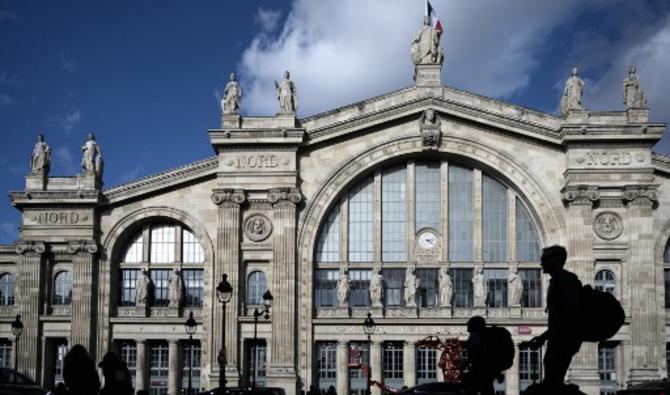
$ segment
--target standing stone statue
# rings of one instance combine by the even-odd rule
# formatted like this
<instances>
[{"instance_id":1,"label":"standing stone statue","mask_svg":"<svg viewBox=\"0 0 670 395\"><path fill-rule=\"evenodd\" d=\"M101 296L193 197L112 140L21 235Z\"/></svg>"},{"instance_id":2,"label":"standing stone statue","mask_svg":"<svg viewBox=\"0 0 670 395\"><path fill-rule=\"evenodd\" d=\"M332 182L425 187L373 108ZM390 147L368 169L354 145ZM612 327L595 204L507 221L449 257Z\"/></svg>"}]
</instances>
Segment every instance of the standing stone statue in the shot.
<instances>
[{"instance_id":1,"label":"standing stone statue","mask_svg":"<svg viewBox=\"0 0 670 395\"><path fill-rule=\"evenodd\" d=\"M488 285L485 278L483 273L483 269L480 265L475 268L475 272L472 279L474 298L474 307L482 307L486 306L486 302L488 290Z\"/></svg>"},{"instance_id":2,"label":"standing stone statue","mask_svg":"<svg viewBox=\"0 0 670 395\"><path fill-rule=\"evenodd\" d=\"M381 270L377 269L373 269L373 273L370 282L370 294L371 304L373 308L383 308L382 298L383 300L383 280Z\"/></svg>"},{"instance_id":3,"label":"standing stone statue","mask_svg":"<svg viewBox=\"0 0 670 395\"><path fill-rule=\"evenodd\" d=\"M81 148L83 155L81 165L84 171L84 174L93 175L99 179L102 175L102 160L100 148L96 141L93 133L89 131L87 141Z\"/></svg>"},{"instance_id":4,"label":"standing stone statue","mask_svg":"<svg viewBox=\"0 0 670 395\"><path fill-rule=\"evenodd\" d=\"M44 134L39 134L31 156L31 173L37 175L48 175L50 170L51 160L51 151L49 146L44 141Z\"/></svg>"},{"instance_id":5,"label":"standing stone statue","mask_svg":"<svg viewBox=\"0 0 670 395\"><path fill-rule=\"evenodd\" d=\"M140 305L144 305L148 303L149 294L152 283L149 273L148 268L143 268L141 274L138 279L136 285L136 304Z\"/></svg>"},{"instance_id":6,"label":"standing stone statue","mask_svg":"<svg viewBox=\"0 0 670 395\"><path fill-rule=\"evenodd\" d=\"M236 80L236 76L235 73L231 73L229 77L229 81L224 89L223 95L221 103L223 114L238 114L241 100L242 93L241 88L239 84Z\"/></svg>"},{"instance_id":7,"label":"standing stone statue","mask_svg":"<svg viewBox=\"0 0 670 395\"><path fill-rule=\"evenodd\" d=\"M629 68L628 77L623 80L623 101L627 109L636 108L647 108L646 97L646 93L641 89L636 67L634 65Z\"/></svg>"},{"instance_id":8,"label":"standing stone statue","mask_svg":"<svg viewBox=\"0 0 670 395\"><path fill-rule=\"evenodd\" d=\"M180 269L174 268L169 281L169 286L168 293L169 303L168 307L173 308L178 308L181 304L183 292L183 288L182 281L179 270Z\"/></svg>"},{"instance_id":9,"label":"standing stone statue","mask_svg":"<svg viewBox=\"0 0 670 395\"><path fill-rule=\"evenodd\" d=\"M440 306L447 307L451 306L451 301L452 297L453 287L452 281L448 271L448 267L442 267L440 270L439 284L439 288Z\"/></svg>"},{"instance_id":10,"label":"standing stone statue","mask_svg":"<svg viewBox=\"0 0 670 395\"><path fill-rule=\"evenodd\" d=\"M585 110L581 103L582 96L585 83L578 75L578 67L573 67L571 75L566 82L562 98L561 99L561 111L564 116L569 110Z\"/></svg>"},{"instance_id":11,"label":"standing stone statue","mask_svg":"<svg viewBox=\"0 0 670 395\"><path fill-rule=\"evenodd\" d=\"M284 75L284 79L280 82L275 81L275 83L280 110L280 113L295 113L298 108L298 103L297 90L294 83L290 79L290 75L289 71L285 71Z\"/></svg>"},{"instance_id":12,"label":"standing stone statue","mask_svg":"<svg viewBox=\"0 0 670 395\"><path fill-rule=\"evenodd\" d=\"M349 290L349 286L348 271L345 267L340 268L339 279L337 290L338 305L341 309L348 306Z\"/></svg>"},{"instance_id":13,"label":"standing stone statue","mask_svg":"<svg viewBox=\"0 0 670 395\"><path fill-rule=\"evenodd\" d=\"M523 282L521 277L518 273L517 265L513 265L510 269L508 277L508 284L509 306L520 306L522 298L523 292Z\"/></svg>"},{"instance_id":14,"label":"standing stone statue","mask_svg":"<svg viewBox=\"0 0 670 395\"><path fill-rule=\"evenodd\" d=\"M417 34L411 45L410 51L412 59L415 65L424 64L442 64L443 60L443 54L442 49L440 46L440 41L442 30L432 28L430 25L430 18L425 16L421 30Z\"/></svg>"},{"instance_id":15,"label":"standing stone statue","mask_svg":"<svg viewBox=\"0 0 670 395\"><path fill-rule=\"evenodd\" d=\"M420 286L420 280L415 274L415 268L409 266L406 270L404 285L405 290L404 291L405 306L415 308L417 307L417 292Z\"/></svg>"}]
</instances>

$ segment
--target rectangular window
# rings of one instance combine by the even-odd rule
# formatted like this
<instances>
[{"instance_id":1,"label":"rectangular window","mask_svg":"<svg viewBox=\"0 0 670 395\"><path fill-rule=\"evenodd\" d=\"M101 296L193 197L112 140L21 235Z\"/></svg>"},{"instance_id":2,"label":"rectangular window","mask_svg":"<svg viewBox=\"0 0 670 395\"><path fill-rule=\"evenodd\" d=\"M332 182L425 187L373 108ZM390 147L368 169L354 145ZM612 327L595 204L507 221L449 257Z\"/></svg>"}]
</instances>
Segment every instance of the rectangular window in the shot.
<instances>
[{"instance_id":1,"label":"rectangular window","mask_svg":"<svg viewBox=\"0 0 670 395\"><path fill-rule=\"evenodd\" d=\"M383 283L385 288L384 292L385 306L403 306L403 297L405 274L405 269L383 269L382 274L384 280Z\"/></svg>"},{"instance_id":2,"label":"rectangular window","mask_svg":"<svg viewBox=\"0 0 670 395\"><path fill-rule=\"evenodd\" d=\"M403 342L384 342L383 347L383 378L384 384L393 388L400 388L404 385L403 378L404 361L403 358Z\"/></svg>"},{"instance_id":3,"label":"rectangular window","mask_svg":"<svg viewBox=\"0 0 670 395\"><path fill-rule=\"evenodd\" d=\"M369 362L369 344L366 342L349 342L349 358L350 370L349 368L352 388L354 385L354 379L365 379L367 376L362 368L368 366ZM361 388L365 388L365 381L363 381Z\"/></svg>"},{"instance_id":4,"label":"rectangular window","mask_svg":"<svg viewBox=\"0 0 670 395\"><path fill-rule=\"evenodd\" d=\"M407 260L407 238L406 234L407 216L407 196L406 187L407 183L406 168L405 164L401 164L403 165L383 170L382 175L382 260L386 262L399 262Z\"/></svg>"},{"instance_id":5,"label":"rectangular window","mask_svg":"<svg viewBox=\"0 0 670 395\"><path fill-rule=\"evenodd\" d=\"M252 382L255 378L256 385L263 388L266 384L266 366L267 348L265 339L261 339L255 343L251 340L246 341L247 349L247 369L248 373L247 378L248 376Z\"/></svg>"},{"instance_id":6,"label":"rectangular window","mask_svg":"<svg viewBox=\"0 0 670 395\"><path fill-rule=\"evenodd\" d=\"M337 352L337 342L318 342L316 347L317 349L317 369L318 389L323 392L327 391L330 386L336 387L336 376L337 366L336 362Z\"/></svg>"},{"instance_id":7,"label":"rectangular window","mask_svg":"<svg viewBox=\"0 0 670 395\"><path fill-rule=\"evenodd\" d=\"M135 384L136 370L137 352L137 348L135 342L123 342L119 347L120 354L120 358L125 362L127 366L132 379L133 387Z\"/></svg>"},{"instance_id":8,"label":"rectangular window","mask_svg":"<svg viewBox=\"0 0 670 395\"><path fill-rule=\"evenodd\" d=\"M315 270L315 304L317 308L322 307L338 307L337 289L339 278L339 270Z\"/></svg>"},{"instance_id":9,"label":"rectangular window","mask_svg":"<svg viewBox=\"0 0 670 395\"><path fill-rule=\"evenodd\" d=\"M369 178L361 182L352 189L349 194L349 261L354 262L371 262L373 258L373 177Z\"/></svg>"},{"instance_id":10,"label":"rectangular window","mask_svg":"<svg viewBox=\"0 0 670 395\"><path fill-rule=\"evenodd\" d=\"M187 341L182 342L181 356L182 358L182 378L181 383L182 393L186 394L187 392L189 380L189 375L191 378L191 388L195 389L196 394L197 390L200 386L201 346L199 341L195 340L191 342Z\"/></svg>"},{"instance_id":11,"label":"rectangular window","mask_svg":"<svg viewBox=\"0 0 670 395\"><path fill-rule=\"evenodd\" d=\"M157 342L150 345L150 395L167 395L168 387L169 357L169 350L167 342Z\"/></svg>"},{"instance_id":12,"label":"rectangular window","mask_svg":"<svg viewBox=\"0 0 670 395\"><path fill-rule=\"evenodd\" d=\"M160 226L155 226L151 228L151 239L150 258L150 262L155 263L171 263L175 262L175 227L172 225L162 225Z\"/></svg>"},{"instance_id":13,"label":"rectangular window","mask_svg":"<svg viewBox=\"0 0 670 395\"><path fill-rule=\"evenodd\" d=\"M517 261L522 262L539 262L540 258L540 247L535 226L528 212L520 200L516 198L516 234L517 256Z\"/></svg>"},{"instance_id":14,"label":"rectangular window","mask_svg":"<svg viewBox=\"0 0 670 395\"><path fill-rule=\"evenodd\" d=\"M440 222L441 216L441 177L440 162L434 161L432 162L417 162L415 166L415 193L416 207L415 211L416 219L416 232L426 228L431 228L441 233L441 226Z\"/></svg>"},{"instance_id":15,"label":"rectangular window","mask_svg":"<svg viewBox=\"0 0 670 395\"><path fill-rule=\"evenodd\" d=\"M520 345L519 356L519 387L520 391L525 391L526 388L535 382L540 382L541 368L542 370L540 355L540 349L532 348L528 343L523 343Z\"/></svg>"},{"instance_id":16,"label":"rectangular window","mask_svg":"<svg viewBox=\"0 0 670 395\"><path fill-rule=\"evenodd\" d=\"M454 307L473 307L473 290L472 283L473 269L450 269L449 272L452 280L453 288L453 296L452 303Z\"/></svg>"},{"instance_id":17,"label":"rectangular window","mask_svg":"<svg viewBox=\"0 0 670 395\"><path fill-rule=\"evenodd\" d=\"M496 308L507 307L507 295L508 291L507 289L508 283L507 278L508 276L507 269L484 269L484 276L487 282L488 286L487 303L488 307Z\"/></svg>"},{"instance_id":18,"label":"rectangular window","mask_svg":"<svg viewBox=\"0 0 670 395\"><path fill-rule=\"evenodd\" d=\"M453 262L469 262L473 261L474 255L473 239L474 229L474 190L473 186L474 182L473 170L456 166L449 166L448 195L448 242L449 260Z\"/></svg>"},{"instance_id":19,"label":"rectangular window","mask_svg":"<svg viewBox=\"0 0 670 395\"><path fill-rule=\"evenodd\" d=\"M134 306L136 303L136 285L140 270L134 269L122 269L120 274L121 274L120 306Z\"/></svg>"},{"instance_id":20,"label":"rectangular window","mask_svg":"<svg viewBox=\"0 0 670 395\"><path fill-rule=\"evenodd\" d=\"M670 269L665 268L667 269L664 269L664 274L665 302L665 307L666 309L670 309Z\"/></svg>"},{"instance_id":21,"label":"rectangular window","mask_svg":"<svg viewBox=\"0 0 670 395\"><path fill-rule=\"evenodd\" d=\"M667 376L670 376L670 343L666 343L666 368Z\"/></svg>"},{"instance_id":22,"label":"rectangular window","mask_svg":"<svg viewBox=\"0 0 670 395\"><path fill-rule=\"evenodd\" d=\"M339 262L340 236L340 212L339 201L332 209L326 221L321 228L319 235L319 240L317 245L316 262Z\"/></svg>"},{"instance_id":23,"label":"rectangular window","mask_svg":"<svg viewBox=\"0 0 670 395\"><path fill-rule=\"evenodd\" d=\"M167 269L168 270L150 270L150 276L153 283L154 289L153 302L153 306L160 307L168 306L169 302L169 281L171 273L171 270Z\"/></svg>"},{"instance_id":24,"label":"rectangular window","mask_svg":"<svg viewBox=\"0 0 670 395\"><path fill-rule=\"evenodd\" d=\"M182 229L182 258L184 263L204 263L204 255L202 247L197 239L194 234L186 229Z\"/></svg>"},{"instance_id":25,"label":"rectangular window","mask_svg":"<svg viewBox=\"0 0 670 395\"><path fill-rule=\"evenodd\" d=\"M519 269L518 271L523 283L523 290L521 303L522 307L527 307L531 308L542 307L542 290L541 269Z\"/></svg>"},{"instance_id":26,"label":"rectangular window","mask_svg":"<svg viewBox=\"0 0 670 395\"><path fill-rule=\"evenodd\" d=\"M436 382L437 380L438 358L437 360L438 350L430 348L417 348L417 384L421 384L431 382Z\"/></svg>"},{"instance_id":27,"label":"rectangular window","mask_svg":"<svg viewBox=\"0 0 670 395\"><path fill-rule=\"evenodd\" d=\"M416 274L420 281L420 286L418 292L420 300L419 307L433 307L437 306L437 302L439 286L439 269L417 269Z\"/></svg>"},{"instance_id":28,"label":"rectangular window","mask_svg":"<svg viewBox=\"0 0 670 395\"><path fill-rule=\"evenodd\" d=\"M482 181L482 235L483 239L482 260L485 262L503 262L507 260L507 188L496 180L484 175Z\"/></svg>"},{"instance_id":29,"label":"rectangular window","mask_svg":"<svg viewBox=\"0 0 670 395\"><path fill-rule=\"evenodd\" d=\"M350 284L349 303L351 307L365 307L370 306L370 296L369 291L371 276L371 270L350 270L349 274Z\"/></svg>"},{"instance_id":30,"label":"rectangular window","mask_svg":"<svg viewBox=\"0 0 670 395\"><path fill-rule=\"evenodd\" d=\"M7 368L13 368L12 353L13 346L11 341L7 339L0 339L0 367Z\"/></svg>"},{"instance_id":31,"label":"rectangular window","mask_svg":"<svg viewBox=\"0 0 670 395\"><path fill-rule=\"evenodd\" d=\"M196 270L192 270L183 270L182 273L184 285L185 305L186 306L202 307L203 303L203 270L200 269Z\"/></svg>"},{"instance_id":32,"label":"rectangular window","mask_svg":"<svg viewBox=\"0 0 670 395\"><path fill-rule=\"evenodd\" d=\"M598 371L600 379L600 395L613 395L619 390L618 386L616 368L616 344L614 343L607 342L599 344L598 351Z\"/></svg>"}]
</instances>

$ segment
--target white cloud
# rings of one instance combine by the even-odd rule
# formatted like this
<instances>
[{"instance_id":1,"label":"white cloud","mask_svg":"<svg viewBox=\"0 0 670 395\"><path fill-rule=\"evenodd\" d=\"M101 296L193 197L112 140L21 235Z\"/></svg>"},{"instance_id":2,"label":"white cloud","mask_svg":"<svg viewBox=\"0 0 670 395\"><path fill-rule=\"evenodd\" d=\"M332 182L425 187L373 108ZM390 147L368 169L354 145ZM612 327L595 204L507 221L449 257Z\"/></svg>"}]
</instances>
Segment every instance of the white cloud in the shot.
<instances>
[{"instance_id":1,"label":"white cloud","mask_svg":"<svg viewBox=\"0 0 670 395\"><path fill-rule=\"evenodd\" d=\"M62 50L58 52L60 65L63 70L67 72L71 73L75 71L76 67L75 63L69 60L65 57L64 50L63 52Z\"/></svg>"},{"instance_id":2,"label":"white cloud","mask_svg":"<svg viewBox=\"0 0 670 395\"><path fill-rule=\"evenodd\" d=\"M16 99L14 97L1 93L0 94L0 107L7 107L12 105L16 103Z\"/></svg>"},{"instance_id":3,"label":"white cloud","mask_svg":"<svg viewBox=\"0 0 670 395\"><path fill-rule=\"evenodd\" d=\"M75 161L75 157L71 149L65 146L58 146L53 150L53 154L52 159L54 164L57 168L57 171L61 171L65 174L70 175L74 175L80 170Z\"/></svg>"},{"instance_id":4,"label":"white cloud","mask_svg":"<svg viewBox=\"0 0 670 395\"><path fill-rule=\"evenodd\" d=\"M267 9L260 7L257 12L254 19L256 23L258 23L265 32L272 32L277 26L282 13L278 10Z\"/></svg>"},{"instance_id":5,"label":"white cloud","mask_svg":"<svg viewBox=\"0 0 670 395\"><path fill-rule=\"evenodd\" d=\"M280 79L285 68L290 70L301 99L301 115L312 114L412 84L413 67L409 55L410 42L421 26L423 10L422 3L394 0L346 0L334 2L317 2L306 0L296 0L280 32L274 38L260 33L244 52L240 68L245 95L243 106L246 111L256 114L274 114L277 108L273 81ZM581 3L577 0L567 0L559 2L530 2L523 0L484 0L476 2L465 0L433 1L434 6L446 29L441 42L446 54L442 80L449 85L495 97L506 97L526 87L530 75L537 63L537 54L550 30L568 20Z\"/></svg>"},{"instance_id":6,"label":"white cloud","mask_svg":"<svg viewBox=\"0 0 670 395\"><path fill-rule=\"evenodd\" d=\"M5 10L0 10L0 20L16 20L19 18L18 17L15 13Z\"/></svg>"},{"instance_id":7,"label":"white cloud","mask_svg":"<svg viewBox=\"0 0 670 395\"><path fill-rule=\"evenodd\" d=\"M79 126L81 122L81 111L77 108L72 108L69 112L61 116L55 118L54 122L56 126L62 128L68 134L75 128Z\"/></svg>"}]
</instances>

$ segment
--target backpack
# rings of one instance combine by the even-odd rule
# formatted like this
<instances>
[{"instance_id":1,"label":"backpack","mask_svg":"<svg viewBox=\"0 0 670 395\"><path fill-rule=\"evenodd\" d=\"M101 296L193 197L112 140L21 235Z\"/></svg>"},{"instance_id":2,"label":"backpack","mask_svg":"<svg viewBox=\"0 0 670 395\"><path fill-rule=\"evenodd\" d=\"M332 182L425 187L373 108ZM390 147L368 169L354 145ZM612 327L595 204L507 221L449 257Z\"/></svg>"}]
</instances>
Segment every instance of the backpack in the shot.
<instances>
[{"instance_id":1,"label":"backpack","mask_svg":"<svg viewBox=\"0 0 670 395\"><path fill-rule=\"evenodd\" d=\"M581 340L591 342L598 342L606 340L614 336L624 323L625 317L625 313L619 301L611 293L595 290L589 284L582 287L580 298L580 318Z\"/></svg>"},{"instance_id":2,"label":"backpack","mask_svg":"<svg viewBox=\"0 0 670 395\"><path fill-rule=\"evenodd\" d=\"M511 334L506 328L494 325L486 328L486 345L487 353L491 359L491 366L495 372L501 372L510 368L513 364L515 353L515 348Z\"/></svg>"}]
</instances>

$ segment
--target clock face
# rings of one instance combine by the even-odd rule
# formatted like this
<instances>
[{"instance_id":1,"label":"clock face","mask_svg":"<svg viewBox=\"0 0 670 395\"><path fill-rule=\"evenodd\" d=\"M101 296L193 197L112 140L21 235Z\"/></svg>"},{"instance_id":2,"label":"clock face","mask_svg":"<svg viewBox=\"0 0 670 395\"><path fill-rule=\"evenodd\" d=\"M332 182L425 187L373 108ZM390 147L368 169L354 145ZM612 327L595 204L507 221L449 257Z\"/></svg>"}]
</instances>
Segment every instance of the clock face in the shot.
<instances>
[{"instance_id":1,"label":"clock face","mask_svg":"<svg viewBox=\"0 0 670 395\"><path fill-rule=\"evenodd\" d=\"M425 249L430 249L434 248L437 244L437 235L434 233L430 231L426 231L422 233L421 233L418 238L418 242L419 246Z\"/></svg>"}]
</instances>

